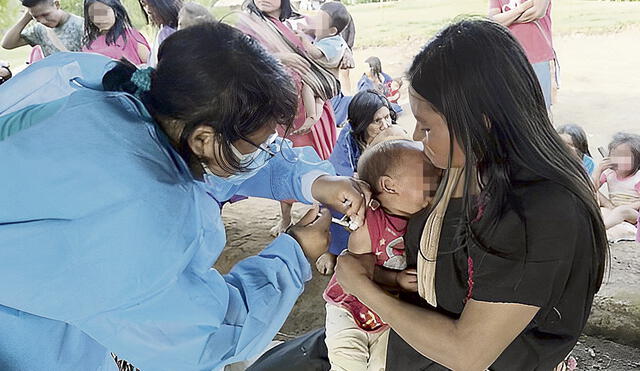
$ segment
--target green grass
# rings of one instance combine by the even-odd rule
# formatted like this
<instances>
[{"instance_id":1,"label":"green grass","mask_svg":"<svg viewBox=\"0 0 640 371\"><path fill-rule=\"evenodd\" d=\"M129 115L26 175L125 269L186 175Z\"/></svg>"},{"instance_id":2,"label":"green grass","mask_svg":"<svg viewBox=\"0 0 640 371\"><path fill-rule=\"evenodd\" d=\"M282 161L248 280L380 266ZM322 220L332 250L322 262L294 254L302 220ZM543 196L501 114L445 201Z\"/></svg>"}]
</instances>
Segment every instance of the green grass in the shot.
<instances>
[{"instance_id":1,"label":"green grass","mask_svg":"<svg viewBox=\"0 0 640 371\"><path fill-rule=\"evenodd\" d=\"M395 2L372 3L349 6L349 10L353 15L357 29L356 47L360 48L401 44L412 39L425 40L434 34L445 25L460 15L486 15L488 0L400 0ZM552 14L553 18L554 36L576 33L604 33L616 31L627 27L640 25L640 1L632 2L589 0L555 0L553 4ZM145 26L136 0L123 0L135 25L151 40L154 33L150 26ZM14 66L22 66L28 53L28 47L12 51L0 50L0 59L7 60ZM17 16L18 7L12 2L7 11L0 15L0 27L9 27ZM82 0L62 0L63 6L65 3L78 14ZM215 8L213 12L218 17L226 13L225 9ZM207 6L211 4L211 0L195 0Z\"/></svg>"}]
</instances>

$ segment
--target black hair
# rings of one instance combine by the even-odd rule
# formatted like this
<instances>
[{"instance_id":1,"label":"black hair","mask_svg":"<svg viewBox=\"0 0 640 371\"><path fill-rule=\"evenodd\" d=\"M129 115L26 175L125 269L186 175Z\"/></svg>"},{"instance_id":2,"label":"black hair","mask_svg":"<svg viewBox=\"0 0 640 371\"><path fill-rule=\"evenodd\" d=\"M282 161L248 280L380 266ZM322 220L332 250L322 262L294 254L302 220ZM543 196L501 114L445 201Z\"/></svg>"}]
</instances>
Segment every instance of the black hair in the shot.
<instances>
[{"instance_id":1,"label":"black hair","mask_svg":"<svg viewBox=\"0 0 640 371\"><path fill-rule=\"evenodd\" d=\"M153 8L154 12L159 19L150 21L156 25L157 27L162 25L177 29L178 23L179 12L183 5L183 0L146 0L147 6ZM142 0L138 0L141 9L145 18L147 24L150 23L149 16L144 8Z\"/></svg>"},{"instance_id":2,"label":"black hair","mask_svg":"<svg viewBox=\"0 0 640 371\"><path fill-rule=\"evenodd\" d=\"M570 136L572 140L573 145L579 153L581 158L585 155L592 157L589 150L587 136L584 130L580 126L573 124L568 124L560 126L557 130L558 134L565 134Z\"/></svg>"},{"instance_id":3,"label":"black hair","mask_svg":"<svg viewBox=\"0 0 640 371\"><path fill-rule=\"evenodd\" d=\"M591 220L594 241L592 275L597 290L601 286L608 259L608 244L605 230L592 183L577 158L556 133L549 119L542 91L533 69L519 43L507 28L485 19L467 18L445 27L416 55L408 74L412 89L432 105L443 117L450 132L449 165L456 139L465 154L464 187L464 219L457 234L461 242L473 241L486 251L492 249L481 243L471 227L481 211L482 220L493 221L487 228L493 229L507 210L511 209L523 216L516 197L512 194L512 185L516 179L515 174L524 170L527 174L556 183L573 194L584 206ZM480 193L477 199L470 192L475 183L480 185Z\"/></svg>"},{"instance_id":4,"label":"black hair","mask_svg":"<svg viewBox=\"0 0 640 371\"><path fill-rule=\"evenodd\" d=\"M226 171L233 173L245 170L233 153L231 143L243 139L269 124L281 124L289 131L297 112L298 96L292 80L282 66L253 39L231 26L217 22L192 26L168 36L159 49L157 69L151 75L151 89L140 97L152 116L165 122L175 122L184 127L178 148L185 161L192 164L195 160L187 141L197 126L204 125L212 127L217 138L217 142L222 144L215 155L220 166ZM124 59L103 77L103 85L106 90L134 93L138 89L130 80L137 68Z\"/></svg>"},{"instance_id":5,"label":"black hair","mask_svg":"<svg viewBox=\"0 0 640 371\"><path fill-rule=\"evenodd\" d=\"M109 30L106 35L106 44L108 45L115 44L118 39L122 36L125 43L127 38L125 31L132 27L130 19L126 10L120 0L85 0L84 7L84 38L83 43L89 47L100 34L100 30L94 25L90 18L89 11L89 7L94 3L99 2L109 7L113 10L115 17L115 23Z\"/></svg>"},{"instance_id":6,"label":"black hair","mask_svg":"<svg viewBox=\"0 0 640 371\"><path fill-rule=\"evenodd\" d=\"M628 176L632 175L640 171L640 135L633 134L629 133L619 132L614 135L612 140L608 146L609 152L613 151L617 147L621 145L625 144L629 146L631 150L633 158L633 168L629 174L625 174Z\"/></svg>"},{"instance_id":7,"label":"black hair","mask_svg":"<svg viewBox=\"0 0 640 371\"><path fill-rule=\"evenodd\" d=\"M55 0L22 0L21 3L24 7L31 8L43 3L49 3L52 5L54 4Z\"/></svg>"},{"instance_id":8,"label":"black hair","mask_svg":"<svg viewBox=\"0 0 640 371\"><path fill-rule=\"evenodd\" d=\"M320 10L328 14L330 18L331 22L330 27L335 27L337 30L336 35L338 35L348 26L350 21L350 17L349 13L346 8L342 3L338 2L326 2L321 6Z\"/></svg>"},{"instance_id":9,"label":"black hair","mask_svg":"<svg viewBox=\"0 0 640 371\"><path fill-rule=\"evenodd\" d=\"M364 62L368 64L373 75L377 76L382 75L382 67L381 62L379 58L374 56L372 56L364 60L366 61Z\"/></svg>"},{"instance_id":10,"label":"black hair","mask_svg":"<svg viewBox=\"0 0 640 371\"><path fill-rule=\"evenodd\" d=\"M375 114L381 107L387 107L390 113L392 124L396 124L397 115L387 98L383 95L373 90L363 90L356 94L351 101L348 107L348 121L351 127L351 134L361 153L366 148L366 135L368 126L372 123Z\"/></svg>"},{"instance_id":11,"label":"black hair","mask_svg":"<svg viewBox=\"0 0 640 371\"><path fill-rule=\"evenodd\" d=\"M281 8L280 6L281 13L279 19L280 21L284 21L290 18L299 16L299 14L293 10L290 0L281 0ZM243 8L247 9L251 12L264 18L264 15L258 8L254 0L246 0L243 5Z\"/></svg>"}]
</instances>

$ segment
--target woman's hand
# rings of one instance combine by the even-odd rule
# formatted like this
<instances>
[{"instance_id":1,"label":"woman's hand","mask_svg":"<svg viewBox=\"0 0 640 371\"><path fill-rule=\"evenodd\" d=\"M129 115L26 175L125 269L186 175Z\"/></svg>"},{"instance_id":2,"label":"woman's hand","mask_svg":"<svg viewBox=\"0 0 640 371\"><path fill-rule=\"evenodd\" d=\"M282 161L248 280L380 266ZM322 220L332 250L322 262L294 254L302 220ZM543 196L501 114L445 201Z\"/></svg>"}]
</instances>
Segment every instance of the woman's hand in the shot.
<instances>
[{"instance_id":1,"label":"woman's hand","mask_svg":"<svg viewBox=\"0 0 640 371\"><path fill-rule=\"evenodd\" d=\"M312 194L315 200L335 210L348 216L354 224L352 229L354 230L363 225L364 221L366 206L371 198L371 192L368 185L362 181L346 177L325 175L316 179L312 186Z\"/></svg>"},{"instance_id":2,"label":"woman's hand","mask_svg":"<svg viewBox=\"0 0 640 371\"><path fill-rule=\"evenodd\" d=\"M329 227L331 222L331 213L326 209L321 209L316 205L309 210L301 220L290 228L286 233L290 235L299 243L305 255L311 262L315 262L319 257L327 251L330 239Z\"/></svg>"},{"instance_id":3,"label":"woman's hand","mask_svg":"<svg viewBox=\"0 0 640 371\"><path fill-rule=\"evenodd\" d=\"M396 278L396 282L399 287L403 290L410 292L418 292L417 270L410 268L397 272Z\"/></svg>"},{"instance_id":4,"label":"woman's hand","mask_svg":"<svg viewBox=\"0 0 640 371\"><path fill-rule=\"evenodd\" d=\"M335 270L336 278L345 292L357 297L368 284L372 283L376 259L373 254L353 254L346 250L338 257Z\"/></svg>"},{"instance_id":5,"label":"woman's hand","mask_svg":"<svg viewBox=\"0 0 640 371\"><path fill-rule=\"evenodd\" d=\"M284 65L290 68L294 71L300 75L306 75L311 72L310 63L303 57L295 53L287 52L277 53L276 52L275 57Z\"/></svg>"}]
</instances>

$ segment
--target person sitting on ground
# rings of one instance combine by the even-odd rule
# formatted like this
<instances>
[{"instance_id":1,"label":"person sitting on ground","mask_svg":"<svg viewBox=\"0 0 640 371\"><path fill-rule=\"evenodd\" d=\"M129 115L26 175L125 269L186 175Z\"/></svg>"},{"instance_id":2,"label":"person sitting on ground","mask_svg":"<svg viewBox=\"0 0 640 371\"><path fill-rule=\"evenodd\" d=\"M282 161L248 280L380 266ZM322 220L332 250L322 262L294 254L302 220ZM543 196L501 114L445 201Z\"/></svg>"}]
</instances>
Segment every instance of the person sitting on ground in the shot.
<instances>
[{"instance_id":1,"label":"person sitting on ground","mask_svg":"<svg viewBox=\"0 0 640 371\"><path fill-rule=\"evenodd\" d=\"M381 62L378 57L373 56L366 59L365 61L369 66L369 70L365 72L358 82L357 87L357 91L370 90L374 90L386 96L387 98L390 97L391 85L394 80L391 76L383 72ZM392 102L393 110L399 115L403 110L400 105Z\"/></svg>"},{"instance_id":2,"label":"person sitting on ground","mask_svg":"<svg viewBox=\"0 0 640 371\"><path fill-rule=\"evenodd\" d=\"M563 140L576 154L582 162L584 167L589 175L592 175L595 168L595 162L592 157L589 150L587 136L584 130L580 126L573 124L567 124L557 128L557 132Z\"/></svg>"},{"instance_id":3,"label":"person sitting on ground","mask_svg":"<svg viewBox=\"0 0 640 371\"><path fill-rule=\"evenodd\" d=\"M4 61L0 61L0 85L7 81L8 80L12 77L12 73L10 69L10 65L8 62Z\"/></svg>"},{"instance_id":4,"label":"person sitting on ground","mask_svg":"<svg viewBox=\"0 0 640 371\"><path fill-rule=\"evenodd\" d=\"M159 29L151 48L151 52L148 59L148 65L152 67L156 67L158 63L158 55L159 49L164 40L176 31L178 26L178 14L183 5L183 0L138 0L141 9L146 21Z\"/></svg>"},{"instance_id":5,"label":"person sitting on ground","mask_svg":"<svg viewBox=\"0 0 640 371\"><path fill-rule=\"evenodd\" d=\"M348 122L341 131L334 150L329 158L337 174L350 177L354 176L359 159L364 150L384 131L392 126L396 126L396 115L387 99L381 94L373 90L367 90L357 93L353 98L348 109ZM321 274L328 275L332 274L337 255L341 253L347 246L348 232L337 225L331 225L331 232L332 237L329 251L323 254L316 263L316 267ZM342 214L334 212L333 217L342 218Z\"/></svg>"},{"instance_id":6,"label":"person sitting on ground","mask_svg":"<svg viewBox=\"0 0 640 371\"><path fill-rule=\"evenodd\" d=\"M216 20L209 11L203 6L197 3L191 2L184 4L178 15L178 31L195 25L214 22Z\"/></svg>"},{"instance_id":7,"label":"person sitting on ground","mask_svg":"<svg viewBox=\"0 0 640 371\"><path fill-rule=\"evenodd\" d=\"M601 202L603 219L610 240L622 239L626 236L636 235L637 230L634 226L638 221L640 206L640 135L625 133L617 133L609 145L609 156L604 158L594 173L593 177L597 189L606 182L610 196L606 198L599 194ZM612 231L612 228L617 226L618 231ZM614 238L619 236L622 232L621 238Z\"/></svg>"},{"instance_id":8,"label":"person sitting on ground","mask_svg":"<svg viewBox=\"0 0 640 371\"><path fill-rule=\"evenodd\" d=\"M346 42L339 34L348 26L350 19L349 14L344 6L338 2L329 2L322 5L313 22L315 34L315 41L311 42L307 35L301 30L296 31L302 42L305 49L310 57L317 61L320 65L330 71L337 78L340 65L346 50L348 48ZM306 113L306 119L304 123L297 131L303 133L309 130L319 120L322 113L324 102L307 84L303 84L302 91L302 96Z\"/></svg>"},{"instance_id":9,"label":"person sitting on ground","mask_svg":"<svg viewBox=\"0 0 640 371\"><path fill-rule=\"evenodd\" d=\"M148 42L142 34L132 26L130 19L124 6L119 0L86 0L84 4L85 27L84 46L83 51L97 53L115 59L125 58L134 64L139 65L147 62L149 57L150 49Z\"/></svg>"},{"instance_id":10,"label":"person sitting on ground","mask_svg":"<svg viewBox=\"0 0 640 371\"><path fill-rule=\"evenodd\" d=\"M60 51L78 51L82 50L83 24L83 19L75 15L62 10L58 0L23 0L22 4L27 10L16 24L8 30L2 40L1 45L4 49L12 49L27 45L40 46L45 57ZM32 20L37 22L27 27Z\"/></svg>"},{"instance_id":11,"label":"person sitting on ground","mask_svg":"<svg viewBox=\"0 0 640 371\"><path fill-rule=\"evenodd\" d=\"M423 152L421 143L410 140L393 140L380 143L366 150L358 163L359 178L370 185L378 207L366 209L365 225L350 234L348 246L349 252L356 254L375 254L377 266L381 266L379 279L385 286L411 292L418 292L416 269L407 269L403 237L406 231L407 219L428 205L433 198L441 177L441 170L436 169ZM385 368L388 327L377 314L363 304L354 296L346 294L338 283L334 274L323 295L326 301L326 343L332 370L377 370Z\"/></svg>"},{"instance_id":12,"label":"person sitting on ground","mask_svg":"<svg viewBox=\"0 0 640 371\"><path fill-rule=\"evenodd\" d=\"M396 78L391 81L389 85L389 92L387 96L387 97L391 103L398 104L401 95L400 90L403 84L403 82L402 78Z\"/></svg>"}]
</instances>

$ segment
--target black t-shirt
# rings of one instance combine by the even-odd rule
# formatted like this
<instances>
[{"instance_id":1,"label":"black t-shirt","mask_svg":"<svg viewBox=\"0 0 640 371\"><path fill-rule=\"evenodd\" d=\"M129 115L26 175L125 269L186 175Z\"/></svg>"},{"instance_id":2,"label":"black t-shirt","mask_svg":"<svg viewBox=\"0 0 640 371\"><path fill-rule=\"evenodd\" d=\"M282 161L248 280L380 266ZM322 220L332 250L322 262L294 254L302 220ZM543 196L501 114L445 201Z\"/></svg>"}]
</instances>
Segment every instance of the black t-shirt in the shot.
<instances>
[{"instance_id":1,"label":"black t-shirt","mask_svg":"<svg viewBox=\"0 0 640 371\"><path fill-rule=\"evenodd\" d=\"M595 284L591 273L594 245L592 222L583 203L563 187L553 182L521 175L513 185L513 195L522 219L514 209L506 210L495 228L490 231L486 217L472 223L472 228L485 248L469 242L467 249L457 240L456 233L461 220L462 199L452 199L445 216L440 241L436 271L436 292L438 308L431 307L416 294L402 294L403 300L440 312L453 318L458 318L462 312L467 296L479 301L528 304L541 308L529 325L504 351L491 367L490 370L551 370L561 362L574 346L586 323L595 293ZM387 370L445 370L445 368L420 355L392 331L389 340ZM416 267L420 238L428 215L423 211L410 220L405 240L408 265ZM472 262L472 279L469 280L469 256Z\"/></svg>"}]
</instances>

